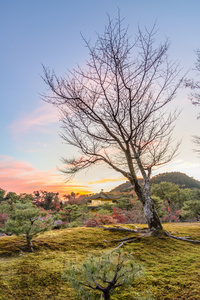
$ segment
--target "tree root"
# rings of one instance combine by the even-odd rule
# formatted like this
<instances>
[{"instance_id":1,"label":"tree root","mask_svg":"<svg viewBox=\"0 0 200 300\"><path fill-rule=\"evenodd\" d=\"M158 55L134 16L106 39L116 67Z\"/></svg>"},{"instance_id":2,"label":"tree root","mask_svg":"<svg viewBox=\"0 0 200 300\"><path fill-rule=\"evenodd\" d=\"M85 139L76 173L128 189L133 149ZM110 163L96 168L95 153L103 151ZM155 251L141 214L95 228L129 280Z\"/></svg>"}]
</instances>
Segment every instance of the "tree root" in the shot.
<instances>
[{"instance_id":1,"label":"tree root","mask_svg":"<svg viewBox=\"0 0 200 300\"><path fill-rule=\"evenodd\" d=\"M188 242L196 244L200 244L200 241L198 240L193 240L188 238L190 237L179 237L172 235L168 232L164 230L163 230L161 234L155 235L154 232L150 232L150 230L146 228L144 229L139 229L139 228L136 230L130 229L123 227L107 227L101 226L104 230L117 231L127 232L131 232L138 233L139 235L135 237L129 237L121 239L117 239L112 241L103 241L106 242L121 242L117 247L112 250L107 253L109 253L117 249L122 246L126 243L135 241L145 236L160 236L172 238L178 240L185 241L183 242Z\"/></svg>"},{"instance_id":2,"label":"tree root","mask_svg":"<svg viewBox=\"0 0 200 300\"><path fill-rule=\"evenodd\" d=\"M126 243L132 242L137 239L139 239L139 237L130 237L128 238L121 239L110 241L103 241L106 242L118 242L122 241L118 246L113 249L112 248L109 252L105 253L108 254L118 249Z\"/></svg>"},{"instance_id":3,"label":"tree root","mask_svg":"<svg viewBox=\"0 0 200 300\"><path fill-rule=\"evenodd\" d=\"M126 238L121 239L117 239L110 241L105 241L107 240L103 241L108 243L111 242L117 242L130 241L137 239L139 238L137 237L128 237Z\"/></svg>"},{"instance_id":4,"label":"tree root","mask_svg":"<svg viewBox=\"0 0 200 300\"><path fill-rule=\"evenodd\" d=\"M142 229L140 229L137 227L138 229L136 230L130 229L123 227L120 226L116 227L108 227L100 226L100 228L103 228L105 230L115 231L130 232L138 233L142 231Z\"/></svg>"},{"instance_id":5,"label":"tree root","mask_svg":"<svg viewBox=\"0 0 200 300\"><path fill-rule=\"evenodd\" d=\"M171 238L179 240L188 242L198 244L200 244L200 241L198 240L194 240L190 239L187 237L179 237L171 235L167 232L166 231L166 236Z\"/></svg>"}]
</instances>

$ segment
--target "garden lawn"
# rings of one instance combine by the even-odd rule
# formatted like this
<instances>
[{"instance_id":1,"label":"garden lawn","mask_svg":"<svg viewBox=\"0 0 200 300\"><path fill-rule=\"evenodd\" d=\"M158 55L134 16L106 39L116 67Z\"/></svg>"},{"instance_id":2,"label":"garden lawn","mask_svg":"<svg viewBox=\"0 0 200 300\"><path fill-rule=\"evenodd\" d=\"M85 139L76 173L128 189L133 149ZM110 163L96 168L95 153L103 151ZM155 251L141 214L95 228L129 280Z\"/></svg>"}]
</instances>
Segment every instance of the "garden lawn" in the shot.
<instances>
[{"instance_id":1,"label":"garden lawn","mask_svg":"<svg viewBox=\"0 0 200 300\"><path fill-rule=\"evenodd\" d=\"M89 254L98 255L108 252L119 244L119 242L104 242L135 235L136 234L121 232L112 232L98 228L85 228L83 227L67 229L50 231L38 237L33 242L35 253L27 253L25 239L17 237L0 237L0 300L24 300L28 299L53 300L70 300L75 299L74 292L67 283L62 281L61 275L67 264L71 259L78 264L88 257ZM133 255L136 261L143 266L143 275L132 283L128 288L124 288L115 292L110 298L114 300L125 300L138 299L138 294L149 295L144 299L167 299L171 300L182 299L192 300L200 298L200 244L194 244L164 237L142 237L137 239L133 242L124 244L120 249ZM164 228L172 234L179 236L188 236L192 239L196 239L200 240L200 223L175 223L171 224L164 224Z\"/></svg>"}]
</instances>

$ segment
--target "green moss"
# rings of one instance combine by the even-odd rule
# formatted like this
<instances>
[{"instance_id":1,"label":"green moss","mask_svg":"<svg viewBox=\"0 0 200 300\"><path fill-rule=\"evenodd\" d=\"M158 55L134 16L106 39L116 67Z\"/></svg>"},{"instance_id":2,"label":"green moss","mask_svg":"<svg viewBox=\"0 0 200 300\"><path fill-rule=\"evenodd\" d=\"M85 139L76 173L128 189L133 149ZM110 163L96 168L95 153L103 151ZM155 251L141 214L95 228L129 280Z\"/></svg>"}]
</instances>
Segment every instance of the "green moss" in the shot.
<instances>
[{"instance_id":1,"label":"green moss","mask_svg":"<svg viewBox=\"0 0 200 300\"><path fill-rule=\"evenodd\" d=\"M61 275L70 259L78 264L87 258L88 254L100 255L103 251L105 254L120 243L104 242L129 236L134 236L132 234L105 231L99 228L71 228L60 230L47 232L37 238L33 241L35 253L29 253L25 252L25 243L24 239L15 237L0 237L0 300L9 300L13 299L18 300L24 299L57 300L74 300L73 291L66 283L62 282ZM188 243L165 237L142 237L134 242L125 244L121 249L131 253L137 261L143 265L145 276L133 282L133 284L127 288L112 296L111 299L116 300L124 299L126 300L137 299L138 294L149 294L140 299L152 299L151 294L156 299L160 300L167 299L171 300L182 299L199 299L200 291L200 245ZM172 234L179 236L189 236L193 239L200 239L200 223L177 223L175 224L165 224L164 228Z\"/></svg>"},{"instance_id":2,"label":"green moss","mask_svg":"<svg viewBox=\"0 0 200 300\"><path fill-rule=\"evenodd\" d=\"M20 237L12 236L7 236L3 237L0 237L0 257L5 256L13 256L17 254L21 253L21 252L26 250L26 240Z\"/></svg>"}]
</instances>

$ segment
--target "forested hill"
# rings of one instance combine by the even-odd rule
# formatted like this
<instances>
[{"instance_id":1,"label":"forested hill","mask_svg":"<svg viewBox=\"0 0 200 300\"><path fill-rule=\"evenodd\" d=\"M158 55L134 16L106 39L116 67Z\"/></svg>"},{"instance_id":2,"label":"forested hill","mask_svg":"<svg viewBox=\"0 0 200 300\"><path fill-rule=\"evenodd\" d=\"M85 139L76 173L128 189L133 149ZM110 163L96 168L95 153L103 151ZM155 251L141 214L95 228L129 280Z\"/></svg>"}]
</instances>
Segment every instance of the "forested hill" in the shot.
<instances>
[{"instance_id":1,"label":"forested hill","mask_svg":"<svg viewBox=\"0 0 200 300\"><path fill-rule=\"evenodd\" d=\"M177 172L166 172L153 177L151 180L151 184L156 184L164 181L166 182L170 182L176 184L181 188L196 188L200 189L200 181L194 179L183 173ZM130 183L128 182L125 183L120 185L112 190L111 192L128 192L132 190L132 187Z\"/></svg>"},{"instance_id":2,"label":"forested hill","mask_svg":"<svg viewBox=\"0 0 200 300\"><path fill-rule=\"evenodd\" d=\"M200 189L200 181L196 180L193 178L183 173L177 172L169 172L171 173L166 172L168 173L163 173L156 176L151 179L151 183L154 184L159 183L164 181L166 182L170 182L179 185L180 188L196 188Z\"/></svg>"}]
</instances>

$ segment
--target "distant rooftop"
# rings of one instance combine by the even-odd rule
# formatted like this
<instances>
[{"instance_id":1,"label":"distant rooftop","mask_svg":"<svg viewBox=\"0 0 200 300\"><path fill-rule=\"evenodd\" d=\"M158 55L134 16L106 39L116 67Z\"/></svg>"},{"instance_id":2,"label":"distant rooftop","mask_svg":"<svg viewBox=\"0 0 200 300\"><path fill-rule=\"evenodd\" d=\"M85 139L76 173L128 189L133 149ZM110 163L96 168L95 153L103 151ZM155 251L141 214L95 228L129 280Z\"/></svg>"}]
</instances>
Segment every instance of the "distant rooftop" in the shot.
<instances>
[{"instance_id":1,"label":"distant rooftop","mask_svg":"<svg viewBox=\"0 0 200 300\"><path fill-rule=\"evenodd\" d=\"M102 189L101 192L98 194L96 194L87 198L88 200L91 199L91 200L94 199L102 199L107 200L105 199L110 200L118 199L119 198L105 193L104 193Z\"/></svg>"}]
</instances>

